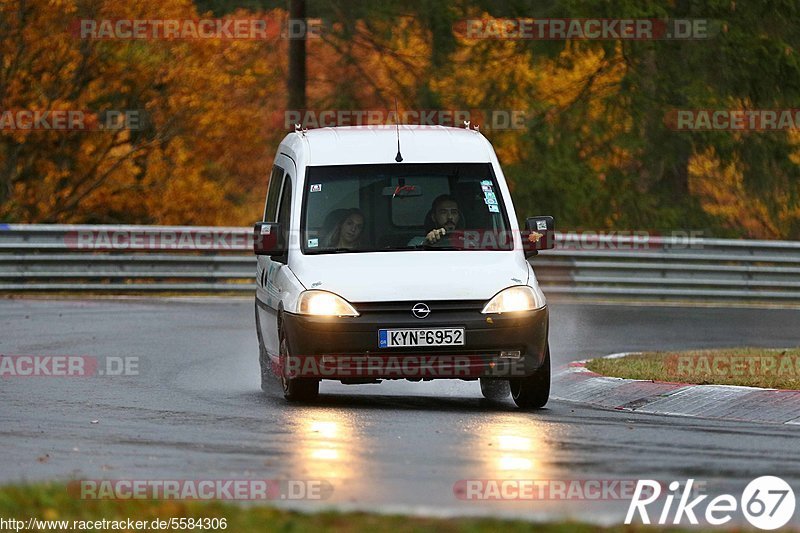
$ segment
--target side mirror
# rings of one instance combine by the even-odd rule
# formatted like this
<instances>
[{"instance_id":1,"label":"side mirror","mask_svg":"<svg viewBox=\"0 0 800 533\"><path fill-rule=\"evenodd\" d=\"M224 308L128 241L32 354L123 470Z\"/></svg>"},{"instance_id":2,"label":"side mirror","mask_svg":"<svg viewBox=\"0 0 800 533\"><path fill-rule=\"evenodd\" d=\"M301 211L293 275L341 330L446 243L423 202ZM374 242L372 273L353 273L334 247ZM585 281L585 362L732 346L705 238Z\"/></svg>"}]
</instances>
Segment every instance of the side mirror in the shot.
<instances>
[{"instance_id":1,"label":"side mirror","mask_svg":"<svg viewBox=\"0 0 800 533\"><path fill-rule=\"evenodd\" d=\"M280 256L285 254L287 250L280 224L276 223L262 222L257 222L254 226L253 245L255 254L259 255Z\"/></svg>"},{"instance_id":2,"label":"side mirror","mask_svg":"<svg viewBox=\"0 0 800 533\"><path fill-rule=\"evenodd\" d=\"M539 250L553 249L555 246L555 239L554 218L551 216L538 216L526 218L526 230L523 235L523 241L526 257L536 256Z\"/></svg>"}]
</instances>

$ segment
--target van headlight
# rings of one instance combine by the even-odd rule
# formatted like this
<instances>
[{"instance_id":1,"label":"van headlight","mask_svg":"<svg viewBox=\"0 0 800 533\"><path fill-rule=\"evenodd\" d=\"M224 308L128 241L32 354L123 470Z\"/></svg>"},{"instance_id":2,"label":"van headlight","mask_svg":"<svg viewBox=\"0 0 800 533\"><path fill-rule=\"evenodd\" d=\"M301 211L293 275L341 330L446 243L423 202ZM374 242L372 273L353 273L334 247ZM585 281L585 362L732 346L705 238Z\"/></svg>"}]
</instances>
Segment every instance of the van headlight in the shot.
<instances>
[{"instance_id":1,"label":"van headlight","mask_svg":"<svg viewBox=\"0 0 800 533\"><path fill-rule=\"evenodd\" d=\"M357 317L359 314L352 305L343 298L331 292L320 290L307 290L300 294L297 305L298 313L307 315L322 316Z\"/></svg>"},{"instance_id":2,"label":"van headlight","mask_svg":"<svg viewBox=\"0 0 800 533\"><path fill-rule=\"evenodd\" d=\"M525 285L519 285L506 288L498 293L488 301L482 311L485 314L535 310L545 307L545 302L541 296L529 286Z\"/></svg>"}]
</instances>

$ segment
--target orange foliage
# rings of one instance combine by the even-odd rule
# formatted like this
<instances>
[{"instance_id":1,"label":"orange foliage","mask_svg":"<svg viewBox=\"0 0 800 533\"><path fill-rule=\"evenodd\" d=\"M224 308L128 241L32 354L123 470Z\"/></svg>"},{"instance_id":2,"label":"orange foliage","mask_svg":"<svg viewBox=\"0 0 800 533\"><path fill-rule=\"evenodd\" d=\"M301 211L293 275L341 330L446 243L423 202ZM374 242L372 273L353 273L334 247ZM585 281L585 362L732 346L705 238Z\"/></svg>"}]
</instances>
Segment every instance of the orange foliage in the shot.
<instances>
[{"instance_id":1,"label":"orange foliage","mask_svg":"<svg viewBox=\"0 0 800 533\"><path fill-rule=\"evenodd\" d=\"M270 150L284 133L269 126L269 113L284 106L285 95L283 65L286 44L278 38L266 41L205 39L173 40L82 40L69 29L76 19L199 19L190 0L143 0L129 3L110 0L95 1L92 8L72 0L56 2L4 2L3 12L9 31L0 33L0 58L6 63L0 82L0 110L140 110L144 125L142 131L60 131L0 130L0 183L7 195L0 194L0 218L24 222L146 222L160 224L238 224L252 222L259 210L271 162ZM281 11L264 14L232 13L230 18L259 16L286 17Z\"/></svg>"},{"instance_id":2,"label":"orange foliage","mask_svg":"<svg viewBox=\"0 0 800 533\"><path fill-rule=\"evenodd\" d=\"M782 233L771 216L768 207L761 201L746 193L743 184L743 172L741 163L737 160L724 165L717 156L715 149L711 148L702 153L692 155L689 164L690 192L699 198L703 209L708 213L721 219L726 227L738 230L747 238L779 238Z\"/></svg>"}]
</instances>

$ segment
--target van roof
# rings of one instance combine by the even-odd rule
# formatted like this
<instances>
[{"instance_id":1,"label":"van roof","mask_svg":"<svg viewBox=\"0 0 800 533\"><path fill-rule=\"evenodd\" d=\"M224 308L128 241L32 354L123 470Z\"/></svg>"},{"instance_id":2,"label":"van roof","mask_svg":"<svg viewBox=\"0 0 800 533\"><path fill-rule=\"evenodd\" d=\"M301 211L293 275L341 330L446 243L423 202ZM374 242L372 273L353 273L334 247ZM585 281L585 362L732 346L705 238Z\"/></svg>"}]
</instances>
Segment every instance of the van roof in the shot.
<instances>
[{"instance_id":1,"label":"van roof","mask_svg":"<svg viewBox=\"0 0 800 533\"><path fill-rule=\"evenodd\" d=\"M281 148L287 148L296 154L305 153L307 166L357 164L394 163L397 152L397 131L394 125L375 126L350 126L328 127L310 130L303 134L295 132L288 134L281 144ZM482 134L473 130L452 127L400 125L400 148L404 163L451 162L491 162L493 152L490 144Z\"/></svg>"}]
</instances>

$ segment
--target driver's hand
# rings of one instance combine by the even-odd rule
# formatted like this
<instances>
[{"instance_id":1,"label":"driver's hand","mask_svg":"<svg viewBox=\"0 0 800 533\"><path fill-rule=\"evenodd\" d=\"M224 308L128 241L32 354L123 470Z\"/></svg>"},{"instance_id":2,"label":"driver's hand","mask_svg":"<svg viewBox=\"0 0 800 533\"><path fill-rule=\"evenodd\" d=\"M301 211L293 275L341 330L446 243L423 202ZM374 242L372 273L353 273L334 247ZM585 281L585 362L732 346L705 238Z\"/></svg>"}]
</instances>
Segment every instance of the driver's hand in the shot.
<instances>
[{"instance_id":1,"label":"driver's hand","mask_svg":"<svg viewBox=\"0 0 800 533\"><path fill-rule=\"evenodd\" d=\"M432 244L437 242L446 234L446 230L443 228L438 228L440 229L435 229L428 233L426 237L427 241Z\"/></svg>"}]
</instances>

